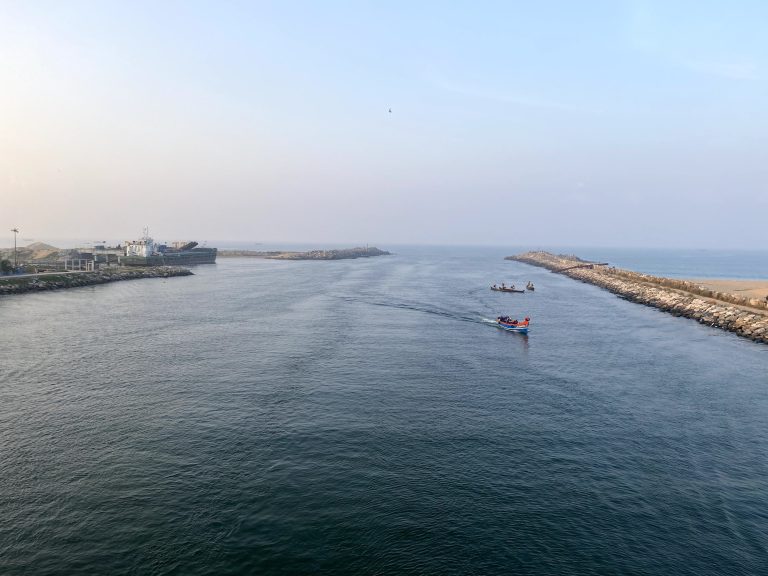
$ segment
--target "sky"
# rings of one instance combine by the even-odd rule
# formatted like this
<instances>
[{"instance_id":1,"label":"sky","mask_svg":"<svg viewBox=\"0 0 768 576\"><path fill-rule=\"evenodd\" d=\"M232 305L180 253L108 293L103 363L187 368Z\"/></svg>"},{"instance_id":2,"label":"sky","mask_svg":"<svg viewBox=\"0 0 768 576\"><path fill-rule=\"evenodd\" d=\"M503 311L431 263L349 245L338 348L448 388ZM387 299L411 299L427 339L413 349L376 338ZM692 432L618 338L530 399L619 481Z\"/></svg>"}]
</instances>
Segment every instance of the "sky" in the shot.
<instances>
[{"instance_id":1,"label":"sky","mask_svg":"<svg viewBox=\"0 0 768 576\"><path fill-rule=\"evenodd\" d=\"M319 1L309 2L0 0L0 227L20 229L19 242L68 238L115 241L138 238L146 225L157 239L351 244L449 244L733 248L765 248L768 210L768 3L760 1L597 1L413 2ZM12 243L12 233L1 231L0 244Z\"/></svg>"}]
</instances>

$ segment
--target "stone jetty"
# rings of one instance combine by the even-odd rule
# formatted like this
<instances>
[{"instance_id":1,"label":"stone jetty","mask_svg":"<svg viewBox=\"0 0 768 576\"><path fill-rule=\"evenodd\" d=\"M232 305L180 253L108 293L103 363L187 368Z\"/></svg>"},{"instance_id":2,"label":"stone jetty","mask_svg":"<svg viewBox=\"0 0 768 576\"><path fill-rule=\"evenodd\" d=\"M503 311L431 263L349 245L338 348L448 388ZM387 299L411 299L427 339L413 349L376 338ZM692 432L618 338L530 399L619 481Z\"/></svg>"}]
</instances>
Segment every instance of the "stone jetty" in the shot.
<instances>
[{"instance_id":1,"label":"stone jetty","mask_svg":"<svg viewBox=\"0 0 768 576\"><path fill-rule=\"evenodd\" d=\"M557 255L546 252L537 251L506 257L507 259L545 268L583 282L599 286L625 299L657 308L675 315L690 318L707 325L729 331L757 342L768 343L768 301L709 290L693 282L654 276L608 266L604 263L584 261L573 255Z\"/></svg>"},{"instance_id":2,"label":"stone jetty","mask_svg":"<svg viewBox=\"0 0 768 576\"><path fill-rule=\"evenodd\" d=\"M0 295L53 290L86 286L118 281L147 278L165 278L179 276L186 276L194 274L188 269L177 267L150 267L148 268L126 268L108 269L91 272L45 273L47 274L12 276L0 276Z\"/></svg>"},{"instance_id":3,"label":"stone jetty","mask_svg":"<svg viewBox=\"0 0 768 576\"><path fill-rule=\"evenodd\" d=\"M363 258L390 255L390 252L379 249L375 247L355 247L357 248L328 250L316 250L304 252L280 251L261 251L239 250L219 250L218 255L221 257L244 257L287 260L334 260Z\"/></svg>"}]
</instances>

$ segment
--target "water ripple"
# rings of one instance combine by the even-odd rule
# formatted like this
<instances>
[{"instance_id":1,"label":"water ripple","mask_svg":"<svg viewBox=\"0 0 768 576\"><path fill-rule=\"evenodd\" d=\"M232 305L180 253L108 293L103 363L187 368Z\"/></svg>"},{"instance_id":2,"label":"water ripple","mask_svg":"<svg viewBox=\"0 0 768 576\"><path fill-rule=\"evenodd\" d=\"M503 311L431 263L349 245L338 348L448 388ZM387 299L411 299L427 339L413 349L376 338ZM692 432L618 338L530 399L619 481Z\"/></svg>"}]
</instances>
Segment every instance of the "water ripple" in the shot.
<instances>
[{"instance_id":1,"label":"water ripple","mask_svg":"<svg viewBox=\"0 0 768 576\"><path fill-rule=\"evenodd\" d=\"M401 250L396 256L362 262L262 262L227 260L172 282L137 281L9 299L0 305L0 321L9 335L0 353L0 568L1 574L305 574L759 574L768 571L768 484L768 366L762 348L728 335L709 339L707 328L628 303L591 287L477 251ZM530 337L487 329L500 313L534 318ZM536 283L536 294L492 294L486 286L499 280Z\"/></svg>"}]
</instances>

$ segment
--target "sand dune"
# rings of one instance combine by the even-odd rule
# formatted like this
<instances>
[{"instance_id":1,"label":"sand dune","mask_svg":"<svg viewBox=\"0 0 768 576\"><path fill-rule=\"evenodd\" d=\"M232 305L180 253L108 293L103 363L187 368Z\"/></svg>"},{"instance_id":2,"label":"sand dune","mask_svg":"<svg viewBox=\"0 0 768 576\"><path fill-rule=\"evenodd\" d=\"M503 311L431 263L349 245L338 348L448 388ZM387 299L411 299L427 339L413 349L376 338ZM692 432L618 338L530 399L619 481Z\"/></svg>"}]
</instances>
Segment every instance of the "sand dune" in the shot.
<instances>
[{"instance_id":1,"label":"sand dune","mask_svg":"<svg viewBox=\"0 0 768 576\"><path fill-rule=\"evenodd\" d=\"M761 299L768 297L768 280L718 279L691 279L688 281L698 284L707 289L725 293L729 293L744 297Z\"/></svg>"}]
</instances>

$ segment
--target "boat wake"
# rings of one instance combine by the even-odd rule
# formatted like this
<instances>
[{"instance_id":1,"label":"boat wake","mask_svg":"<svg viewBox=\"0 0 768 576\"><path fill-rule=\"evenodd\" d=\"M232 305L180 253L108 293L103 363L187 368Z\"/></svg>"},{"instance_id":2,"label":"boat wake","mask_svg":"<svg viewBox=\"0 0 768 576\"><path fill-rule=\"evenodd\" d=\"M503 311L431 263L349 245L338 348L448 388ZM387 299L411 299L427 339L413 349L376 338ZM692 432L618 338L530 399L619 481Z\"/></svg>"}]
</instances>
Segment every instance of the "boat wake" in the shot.
<instances>
[{"instance_id":1,"label":"boat wake","mask_svg":"<svg viewBox=\"0 0 768 576\"><path fill-rule=\"evenodd\" d=\"M495 320L490 320L484 317L479 313L458 313L455 311L444 309L419 302L403 302L374 300L355 297L340 296L339 298L349 302L363 303L368 305L384 307L417 312L439 316L450 319L464 322L477 323L482 323L491 322L495 324Z\"/></svg>"}]
</instances>

